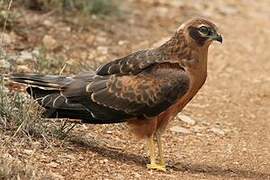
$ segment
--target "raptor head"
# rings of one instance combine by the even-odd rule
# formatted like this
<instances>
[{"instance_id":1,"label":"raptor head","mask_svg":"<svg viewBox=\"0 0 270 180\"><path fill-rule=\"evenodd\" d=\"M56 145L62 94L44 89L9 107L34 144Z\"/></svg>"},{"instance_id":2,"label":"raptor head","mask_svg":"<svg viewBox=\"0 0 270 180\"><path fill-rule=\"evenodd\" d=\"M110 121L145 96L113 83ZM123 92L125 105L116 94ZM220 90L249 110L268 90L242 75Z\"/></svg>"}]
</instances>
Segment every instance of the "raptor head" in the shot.
<instances>
[{"instance_id":1,"label":"raptor head","mask_svg":"<svg viewBox=\"0 0 270 180\"><path fill-rule=\"evenodd\" d=\"M208 20L201 18L194 18L184 23L178 28L177 33L183 33L185 38L190 44L195 45L201 47L208 47L213 41L217 41L221 43L222 43L222 37L218 32L216 25L211 22Z\"/></svg>"}]
</instances>

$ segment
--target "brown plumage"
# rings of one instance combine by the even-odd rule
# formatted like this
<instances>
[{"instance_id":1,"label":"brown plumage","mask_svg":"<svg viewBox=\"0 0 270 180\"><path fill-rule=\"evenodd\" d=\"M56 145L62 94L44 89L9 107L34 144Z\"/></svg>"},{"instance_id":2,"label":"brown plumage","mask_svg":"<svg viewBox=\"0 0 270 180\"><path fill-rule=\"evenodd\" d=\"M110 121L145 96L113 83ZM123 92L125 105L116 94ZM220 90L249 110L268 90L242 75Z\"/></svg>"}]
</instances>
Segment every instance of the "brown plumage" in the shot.
<instances>
[{"instance_id":1,"label":"brown plumage","mask_svg":"<svg viewBox=\"0 0 270 180\"><path fill-rule=\"evenodd\" d=\"M107 123L128 122L135 134L142 138L147 138L150 156L150 163L147 168L165 170L165 163L163 157L161 142L161 135L167 125L185 106L194 96L205 82L207 74L207 60L208 48L212 41L217 41L222 42L222 37L217 33L217 29L215 25L209 21L201 18L195 18L181 25L171 39L158 48L139 51L122 58L112 61L100 67L94 72L83 73L73 77L26 74L14 74L10 75L10 79L17 82L31 85L26 89L46 110L44 116L54 118L56 117L81 119L85 123ZM159 162L156 163L153 138L157 139Z\"/></svg>"}]
</instances>

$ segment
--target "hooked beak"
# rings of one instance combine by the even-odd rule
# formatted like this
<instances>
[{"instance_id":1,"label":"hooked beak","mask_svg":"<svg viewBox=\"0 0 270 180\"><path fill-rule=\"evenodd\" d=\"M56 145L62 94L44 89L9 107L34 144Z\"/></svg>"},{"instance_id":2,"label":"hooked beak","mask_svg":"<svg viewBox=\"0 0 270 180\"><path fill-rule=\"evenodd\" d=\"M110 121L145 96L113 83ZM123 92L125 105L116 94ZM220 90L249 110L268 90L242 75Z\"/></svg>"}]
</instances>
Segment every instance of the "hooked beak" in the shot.
<instances>
[{"instance_id":1,"label":"hooked beak","mask_svg":"<svg viewBox=\"0 0 270 180\"><path fill-rule=\"evenodd\" d=\"M221 43L223 42L223 39L221 35L219 34L217 34L212 37L210 38L213 40L217 41Z\"/></svg>"}]
</instances>

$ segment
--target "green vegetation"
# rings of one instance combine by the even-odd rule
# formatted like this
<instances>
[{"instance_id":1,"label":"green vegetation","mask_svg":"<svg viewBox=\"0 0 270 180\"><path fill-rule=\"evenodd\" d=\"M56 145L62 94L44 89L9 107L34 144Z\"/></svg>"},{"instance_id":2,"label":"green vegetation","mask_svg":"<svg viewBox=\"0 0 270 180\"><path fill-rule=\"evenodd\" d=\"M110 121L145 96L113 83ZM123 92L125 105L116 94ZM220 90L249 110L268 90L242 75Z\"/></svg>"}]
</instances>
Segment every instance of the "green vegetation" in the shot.
<instances>
[{"instance_id":1,"label":"green vegetation","mask_svg":"<svg viewBox=\"0 0 270 180\"><path fill-rule=\"evenodd\" d=\"M106 15L114 13L118 11L116 4L117 3L112 0L21 0L21 3L25 3L23 4L30 9L35 10L41 10L45 11L52 10L59 10L65 12L71 11L74 12L80 12L84 14L85 14Z\"/></svg>"},{"instance_id":2,"label":"green vegetation","mask_svg":"<svg viewBox=\"0 0 270 180\"><path fill-rule=\"evenodd\" d=\"M18 93L10 94L12 93L7 93L7 91L1 84L0 89L0 129L6 131L4 130L8 130L12 129L16 130L14 135L21 134L23 134L29 137L34 136L41 136L44 132L45 129L43 123L41 123L41 108L32 100Z\"/></svg>"},{"instance_id":3,"label":"green vegetation","mask_svg":"<svg viewBox=\"0 0 270 180\"><path fill-rule=\"evenodd\" d=\"M65 138L70 130L74 128L76 124L63 120L58 120L57 122L51 121L49 122L42 118L42 113L43 109L34 101L28 97L25 96L25 94L17 93L9 93L4 87L2 82L0 86L0 131L6 131L15 132L12 136L20 135L24 135L30 139L33 137L36 138L43 137L57 137L61 139Z\"/></svg>"},{"instance_id":4,"label":"green vegetation","mask_svg":"<svg viewBox=\"0 0 270 180\"><path fill-rule=\"evenodd\" d=\"M2 29L0 30L4 30L4 29L8 30L12 29L12 27L16 25L17 21L20 16L19 12L13 11L9 9L9 1L4 0L0 0L0 26Z\"/></svg>"}]
</instances>

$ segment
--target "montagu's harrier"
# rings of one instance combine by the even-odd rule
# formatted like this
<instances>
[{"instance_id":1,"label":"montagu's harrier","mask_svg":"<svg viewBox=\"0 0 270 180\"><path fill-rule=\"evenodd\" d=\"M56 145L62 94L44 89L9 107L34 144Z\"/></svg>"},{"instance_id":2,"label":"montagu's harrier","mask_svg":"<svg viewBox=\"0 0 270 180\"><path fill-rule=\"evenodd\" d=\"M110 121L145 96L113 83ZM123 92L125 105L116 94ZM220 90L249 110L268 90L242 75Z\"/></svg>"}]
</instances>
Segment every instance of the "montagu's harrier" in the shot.
<instances>
[{"instance_id":1,"label":"montagu's harrier","mask_svg":"<svg viewBox=\"0 0 270 180\"><path fill-rule=\"evenodd\" d=\"M10 74L9 79L19 83L28 84L27 92L45 109L44 116L50 118L64 118L81 119L83 123L90 123L95 124L127 122L137 136L147 139L148 148L150 156L150 163L146 166L151 169L165 170L165 163L162 150L161 135L167 125L186 105L195 95L205 82L207 75L207 58L209 45L214 41L222 42L222 37L217 31L217 27L211 22L202 18L196 18L186 22L181 25L170 39L158 48L148 49L135 52L130 54L125 57L114 60L101 66L94 72L82 73L75 76L42 75L34 74ZM158 155L158 160L155 155L154 137L157 141Z\"/></svg>"}]
</instances>

